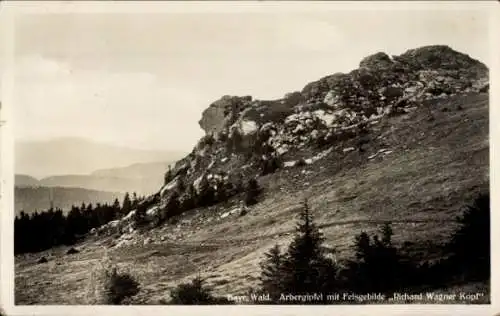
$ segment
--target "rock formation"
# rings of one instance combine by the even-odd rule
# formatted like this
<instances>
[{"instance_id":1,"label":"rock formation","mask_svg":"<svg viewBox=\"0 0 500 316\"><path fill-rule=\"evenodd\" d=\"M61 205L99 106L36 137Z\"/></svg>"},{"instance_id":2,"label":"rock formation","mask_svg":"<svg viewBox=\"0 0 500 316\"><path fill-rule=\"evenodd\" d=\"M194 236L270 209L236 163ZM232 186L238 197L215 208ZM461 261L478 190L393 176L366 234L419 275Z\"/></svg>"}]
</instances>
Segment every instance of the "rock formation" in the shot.
<instances>
[{"instance_id":1,"label":"rock formation","mask_svg":"<svg viewBox=\"0 0 500 316\"><path fill-rule=\"evenodd\" d=\"M191 198L193 194L200 194L200 183L214 191L214 196L227 198L241 190L241 179L248 179L281 168L291 168L297 165L312 164L336 151L345 154L354 150L362 150L363 144L369 141L368 130L381 122L384 116L411 112L429 100L447 98L459 94L488 92L488 69L484 64L446 46L427 46L410 50L399 56L390 56L380 52L362 59L358 68L346 74L336 73L307 84L302 90L287 94L282 99L266 101L254 100L249 96L225 96L211 104L203 113L199 123L206 133L189 155L178 161L172 171L174 178L160 189L156 197L159 202L150 204L152 208L148 213L148 217L165 216L164 211L174 198L183 203ZM390 154L390 149L375 153L382 155ZM109 228L121 226L116 223L108 223ZM131 215L124 218L129 221Z\"/></svg>"}]
</instances>

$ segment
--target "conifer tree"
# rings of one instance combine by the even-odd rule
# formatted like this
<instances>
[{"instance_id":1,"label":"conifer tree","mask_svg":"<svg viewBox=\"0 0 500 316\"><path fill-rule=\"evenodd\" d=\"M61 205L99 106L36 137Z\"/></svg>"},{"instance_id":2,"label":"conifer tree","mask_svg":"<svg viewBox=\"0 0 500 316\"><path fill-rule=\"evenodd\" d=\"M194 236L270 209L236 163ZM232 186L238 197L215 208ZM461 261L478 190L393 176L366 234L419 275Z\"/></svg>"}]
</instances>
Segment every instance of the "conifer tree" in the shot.
<instances>
[{"instance_id":1,"label":"conifer tree","mask_svg":"<svg viewBox=\"0 0 500 316\"><path fill-rule=\"evenodd\" d=\"M190 184L187 188L185 195L184 193L184 198L180 207L183 210L189 210L195 208L197 205L197 194L196 189L195 189L193 184Z\"/></svg>"},{"instance_id":2,"label":"conifer tree","mask_svg":"<svg viewBox=\"0 0 500 316\"><path fill-rule=\"evenodd\" d=\"M139 203L138 198L136 192L133 192L132 198L131 205L133 209L137 207L138 205L138 201Z\"/></svg>"},{"instance_id":3,"label":"conifer tree","mask_svg":"<svg viewBox=\"0 0 500 316\"><path fill-rule=\"evenodd\" d=\"M283 290L282 282L283 268L283 255L280 248L278 244L277 244L269 250L269 252L265 253L265 257L264 261L260 263L261 271L260 281L261 283L261 288L264 292L269 294L273 302L278 302L279 299Z\"/></svg>"},{"instance_id":4,"label":"conifer tree","mask_svg":"<svg viewBox=\"0 0 500 316\"><path fill-rule=\"evenodd\" d=\"M350 263L350 271L348 271L351 289L361 293L366 293L376 291L389 293L397 287L401 285L403 275L407 267L402 264L400 255L396 247L392 246L392 238L393 232L389 223L385 223L379 231L382 236L382 238L375 234L371 241L366 231L356 236L355 243L356 261Z\"/></svg>"},{"instance_id":5,"label":"conifer tree","mask_svg":"<svg viewBox=\"0 0 500 316\"><path fill-rule=\"evenodd\" d=\"M135 228L139 228L145 225L146 223L146 208L143 203L142 205L139 205L134 214L133 219Z\"/></svg>"},{"instance_id":6,"label":"conifer tree","mask_svg":"<svg viewBox=\"0 0 500 316\"><path fill-rule=\"evenodd\" d=\"M179 200L180 196L178 192L174 191L170 197L167 203L166 207L167 217L170 218L173 216L180 215L181 211Z\"/></svg>"},{"instance_id":7,"label":"conifer tree","mask_svg":"<svg viewBox=\"0 0 500 316\"><path fill-rule=\"evenodd\" d=\"M131 206L132 206L129 193L127 192L126 191L122 205L122 213L123 215L127 215L131 210Z\"/></svg>"},{"instance_id":8,"label":"conifer tree","mask_svg":"<svg viewBox=\"0 0 500 316\"><path fill-rule=\"evenodd\" d=\"M199 206L209 206L214 204L215 200L215 192L208 180L206 175L203 175L200 182L199 186L199 190L198 199Z\"/></svg>"},{"instance_id":9,"label":"conifer tree","mask_svg":"<svg viewBox=\"0 0 500 316\"><path fill-rule=\"evenodd\" d=\"M459 273L466 273L470 275L474 278L483 279L489 279L490 271L490 196L487 192L478 196L471 205L466 206L465 210L462 215L456 218L460 225L456 232L453 235L447 247L451 254L452 263L460 270Z\"/></svg>"},{"instance_id":10,"label":"conifer tree","mask_svg":"<svg viewBox=\"0 0 500 316\"><path fill-rule=\"evenodd\" d=\"M247 185L245 199L245 204L248 206L256 204L258 201L258 197L262 191L256 179L252 178L253 179L250 179Z\"/></svg>"},{"instance_id":11,"label":"conifer tree","mask_svg":"<svg viewBox=\"0 0 500 316\"><path fill-rule=\"evenodd\" d=\"M231 130L230 143L230 147L232 152L236 152L236 153L240 152L242 148L242 144L243 138L238 128L237 129L236 127Z\"/></svg>"},{"instance_id":12,"label":"conifer tree","mask_svg":"<svg viewBox=\"0 0 500 316\"><path fill-rule=\"evenodd\" d=\"M119 218L121 212L121 208L120 203L118 199L119 198L115 198L114 202L112 206L113 214L115 219Z\"/></svg>"},{"instance_id":13,"label":"conifer tree","mask_svg":"<svg viewBox=\"0 0 500 316\"><path fill-rule=\"evenodd\" d=\"M314 293L323 293L333 290L336 286L336 281L337 267L330 258L326 257L322 244L324 240L322 234L314 223L306 200L300 215L298 224L296 230L296 235L289 246L283 265L284 274L282 283L284 291L295 294Z\"/></svg>"},{"instance_id":14,"label":"conifer tree","mask_svg":"<svg viewBox=\"0 0 500 316\"><path fill-rule=\"evenodd\" d=\"M165 173L164 180L164 185L168 184L172 179L172 172L171 167L169 164L167 172Z\"/></svg>"},{"instance_id":15,"label":"conifer tree","mask_svg":"<svg viewBox=\"0 0 500 316\"><path fill-rule=\"evenodd\" d=\"M393 246L392 245L392 240L393 232L392 228L389 223L385 223L382 228L381 230L382 236L382 244L387 247Z\"/></svg>"}]
</instances>

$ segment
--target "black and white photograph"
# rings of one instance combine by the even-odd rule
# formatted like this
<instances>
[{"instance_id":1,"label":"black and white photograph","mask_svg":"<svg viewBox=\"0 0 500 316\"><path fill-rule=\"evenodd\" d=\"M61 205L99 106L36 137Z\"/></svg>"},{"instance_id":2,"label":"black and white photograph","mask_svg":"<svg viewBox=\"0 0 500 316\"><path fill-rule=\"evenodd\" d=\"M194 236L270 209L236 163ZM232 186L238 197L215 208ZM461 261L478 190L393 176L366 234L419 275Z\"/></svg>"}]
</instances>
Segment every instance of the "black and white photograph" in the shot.
<instances>
[{"instance_id":1,"label":"black and white photograph","mask_svg":"<svg viewBox=\"0 0 500 316\"><path fill-rule=\"evenodd\" d=\"M475 9L463 4L422 5L417 9L399 4L342 5L335 2L288 3L271 1L156 3L163 10L132 11L133 1L98 11L99 3L82 1L76 10L19 12L12 17L11 47L9 84L2 84L2 106L9 108L11 115L0 120L11 132L13 170L2 169L2 179L12 177L12 205L2 201L2 264L11 264L13 306L157 305L274 305L326 305L334 313L336 305L491 305L490 170L490 73L493 68L491 7L479 1ZM2 180L2 200L8 194Z\"/></svg>"}]
</instances>

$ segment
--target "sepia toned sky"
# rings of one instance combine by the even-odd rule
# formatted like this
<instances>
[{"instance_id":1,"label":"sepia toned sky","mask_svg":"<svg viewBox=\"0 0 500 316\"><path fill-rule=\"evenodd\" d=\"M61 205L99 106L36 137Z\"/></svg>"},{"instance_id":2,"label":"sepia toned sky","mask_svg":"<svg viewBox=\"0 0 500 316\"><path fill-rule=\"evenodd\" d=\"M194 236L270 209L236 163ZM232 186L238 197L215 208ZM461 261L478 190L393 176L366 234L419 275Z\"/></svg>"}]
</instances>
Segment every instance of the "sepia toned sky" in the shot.
<instances>
[{"instance_id":1,"label":"sepia toned sky","mask_svg":"<svg viewBox=\"0 0 500 316\"><path fill-rule=\"evenodd\" d=\"M43 14L18 16L15 22L15 59L14 96L15 134L17 140L37 140L64 137L83 137L91 140L136 148L189 151L203 133L198 124L202 111L212 102L224 95L249 95L261 99L281 98L287 92L300 90L309 82L336 72L346 72L356 68L363 57L381 51L398 55L409 49L432 44L446 44L488 64L488 16L486 11L457 10L449 11L336 11L280 12L275 10L268 13L236 13L78 14Z\"/></svg>"}]
</instances>

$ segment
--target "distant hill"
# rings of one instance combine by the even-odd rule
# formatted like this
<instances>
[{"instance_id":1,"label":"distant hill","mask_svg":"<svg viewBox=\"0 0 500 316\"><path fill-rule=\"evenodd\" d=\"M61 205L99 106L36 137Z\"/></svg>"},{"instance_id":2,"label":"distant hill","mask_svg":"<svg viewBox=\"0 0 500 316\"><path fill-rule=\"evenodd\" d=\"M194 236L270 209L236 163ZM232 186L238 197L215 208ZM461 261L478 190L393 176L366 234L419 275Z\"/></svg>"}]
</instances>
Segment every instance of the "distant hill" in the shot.
<instances>
[{"instance_id":1,"label":"distant hill","mask_svg":"<svg viewBox=\"0 0 500 316\"><path fill-rule=\"evenodd\" d=\"M158 191L162 184L164 171L160 174L156 175L156 177L143 177L145 178L131 177L98 176L90 175L73 175L53 176L41 179L40 184L46 187L55 187L82 188L92 190L118 192L124 193L127 192L135 192L138 194L144 195L151 194Z\"/></svg>"},{"instance_id":2,"label":"distant hill","mask_svg":"<svg viewBox=\"0 0 500 316\"><path fill-rule=\"evenodd\" d=\"M163 180L163 174L168 168L169 164L172 164L172 162L153 162L151 163L139 163L133 164L129 166L119 168L105 169L97 170L91 173L92 176L105 177L132 178L136 179L143 178L154 178L160 176Z\"/></svg>"},{"instance_id":3,"label":"distant hill","mask_svg":"<svg viewBox=\"0 0 500 316\"><path fill-rule=\"evenodd\" d=\"M122 202L124 194L112 192L105 192L93 190L89 190L80 188L70 188L56 187L52 188L44 187L15 187L15 211L16 215L23 211L26 213L32 213L37 210L40 211L48 209L50 206L50 197L52 196L54 204L54 207L61 208L65 211L68 211L72 205L77 205L92 203L95 205L97 203L112 203L116 197Z\"/></svg>"},{"instance_id":4,"label":"distant hill","mask_svg":"<svg viewBox=\"0 0 500 316\"><path fill-rule=\"evenodd\" d=\"M129 166L133 164L142 163L173 162L182 157L186 153L171 151L163 151L143 150L121 147L95 142L80 138L59 138L46 141L16 141L15 146L15 155L16 173L41 178L62 175L86 175L90 174L96 170L118 168Z\"/></svg>"},{"instance_id":5,"label":"distant hill","mask_svg":"<svg viewBox=\"0 0 500 316\"><path fill-rule=\"evenodd\" d=\"M163 183L163 175L168 168L169 162L156 162L152 163L140 163L131 165L126 167L97 170L88 175L65 175L45 177L39 180L30 176L21 174L17 174L15 178L15 183L16 187L34 187L38 186L51 187L57 187L80 188L91 190L115 192L135 192L141 195L148 195L156 192Z\"/></svg>"},{"instance_id":6,"label":"distant hill","mask_svg":"<svg viewBox=\"0 0 500 316\"><path fill-rule=\"evenodd\" d=\"M40 181L32 176L20 174L16 174L15 177L15 185L21 187L29 187L38 186L40 185Z\"/></svg>"}]
</instances>

